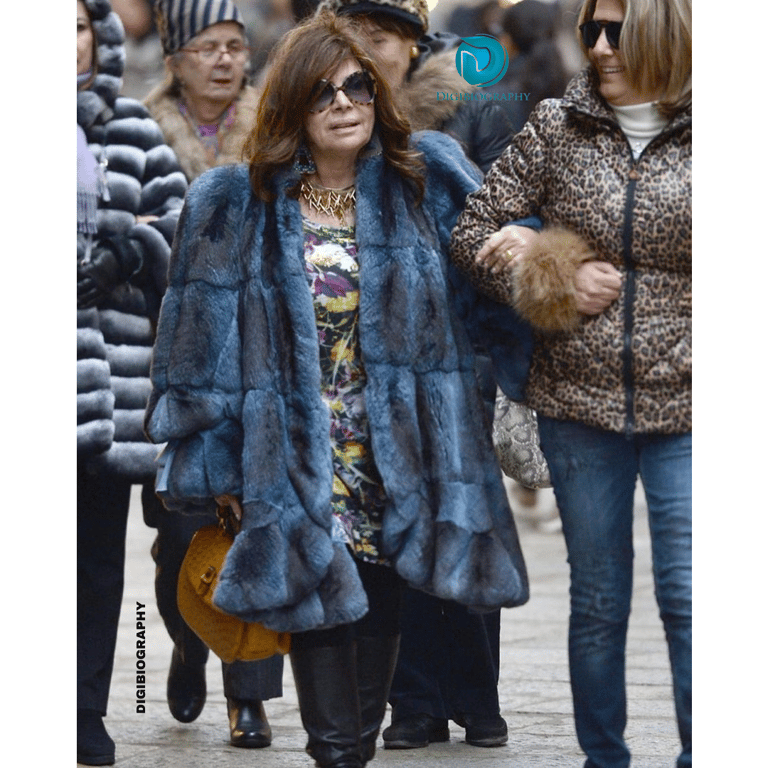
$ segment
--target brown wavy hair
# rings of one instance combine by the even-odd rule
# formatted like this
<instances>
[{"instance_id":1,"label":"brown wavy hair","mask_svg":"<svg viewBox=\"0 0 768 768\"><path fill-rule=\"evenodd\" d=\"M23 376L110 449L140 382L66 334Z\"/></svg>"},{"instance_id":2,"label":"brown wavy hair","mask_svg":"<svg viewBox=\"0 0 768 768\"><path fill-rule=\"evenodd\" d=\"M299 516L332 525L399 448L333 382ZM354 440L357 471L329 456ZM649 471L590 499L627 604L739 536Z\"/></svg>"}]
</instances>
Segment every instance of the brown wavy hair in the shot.
<instances>
[{"instance_id":1,"label":"brown wavy hair","mask_svg":"<svg viewBox=\"0 0 768 768\"><path fill-rule=\"evenodd\" d=\"M251 184L255 195L268 202L275 198L270 188L272 179L277 171L293 164L298 148L306 144L305 127L312 91L319 80L329 78L346 59L353 58L375 78L377 92L374 100L375 124L385 160L412 188L416 202L420 202L424 193L424 173L421 155L409 146L410 124L394 107L388 84L374 61L365 51L365 39L357 22L327 11L310 18L296 26L285 35L278 45L259 101L255 123L244 145L243 156L248 165ZM298 185L288 193L296 197Z\"/></svg>"}]
</instances>

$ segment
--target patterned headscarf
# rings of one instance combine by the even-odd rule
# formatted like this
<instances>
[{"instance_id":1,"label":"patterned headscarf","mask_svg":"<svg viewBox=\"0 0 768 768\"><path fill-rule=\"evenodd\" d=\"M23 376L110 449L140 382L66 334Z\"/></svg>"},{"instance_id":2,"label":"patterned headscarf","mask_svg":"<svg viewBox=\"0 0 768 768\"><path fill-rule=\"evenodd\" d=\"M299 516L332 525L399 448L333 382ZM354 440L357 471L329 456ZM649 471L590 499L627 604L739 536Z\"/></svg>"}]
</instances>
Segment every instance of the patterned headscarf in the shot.
<instances>
[{"instance_id":1,"label":"patterned headscarf","mask_svg":"<svg viewBox=\"0 0 768 768\"><path fill-rule=\"evenodd\" d=\"M232 21L245 26L239 10L232 0L155 0L155 13L165 55L171 55L177 52L189 41L205 29L217 23Z\"/></svg>"}]
</instances>

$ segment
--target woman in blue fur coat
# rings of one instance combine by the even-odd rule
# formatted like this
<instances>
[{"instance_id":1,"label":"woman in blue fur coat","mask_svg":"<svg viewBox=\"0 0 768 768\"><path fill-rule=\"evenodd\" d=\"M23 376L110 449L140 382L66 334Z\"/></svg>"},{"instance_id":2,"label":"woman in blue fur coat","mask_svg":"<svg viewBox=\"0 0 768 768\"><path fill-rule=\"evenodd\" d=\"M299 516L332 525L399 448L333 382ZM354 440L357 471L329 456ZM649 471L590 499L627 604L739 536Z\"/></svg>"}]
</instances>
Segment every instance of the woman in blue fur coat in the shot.
<instances>
[{"instance_id":1,"label":"woman in blue fur coat","mask_svg":"<svg viewBox=\"0 0 768 768\"><path fill-rule=\"evenodd\" d=\"M507 309L484 302L454 272L446 256L450 233L467 194L479 187L480 175L452 138L429 132L411 137L374 62L365 54L352 22L324 13L290 31L277 52L246 149L249 165L213 169L191 186L177 233L155 347L146 430L153 442L169 442L165 504L188 510L228 503L242 515L242 525L222 569L213 601L225 612L293 634L291 659L309 752L319 766L358 768L372 759L397 652L399 595L402 583L483 611L520 605L528 599L527 575L477 387L473 343L482 339L500 365L497 378L515 396L516 322Z\"/></svg>"}]
</instances>

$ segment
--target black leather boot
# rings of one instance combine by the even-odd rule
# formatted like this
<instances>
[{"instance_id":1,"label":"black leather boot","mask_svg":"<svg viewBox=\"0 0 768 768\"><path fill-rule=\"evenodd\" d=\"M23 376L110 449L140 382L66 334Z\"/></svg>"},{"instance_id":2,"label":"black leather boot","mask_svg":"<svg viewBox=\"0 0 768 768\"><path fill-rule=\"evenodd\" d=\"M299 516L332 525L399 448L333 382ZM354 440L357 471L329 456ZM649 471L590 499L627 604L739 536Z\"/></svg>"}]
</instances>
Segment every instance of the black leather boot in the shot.
<instances>
[{"instance_id":1,"label":"black leather boot","mask_svg":"<svg viewBox=\"0 0 768 768\"><path fill-rule=\"evenodd\" d=\"M357 637L357 676L361 715L361 753L363 765L374 758L376 747L376 742L386 711L388 695L395 669L400 636L390 637Z\"/></svg>"},{"instance_id":2,"label":"black leather boot","mask_svg":"<svg viewBox=\"0 0 768 768\"><path fill-rule=\"evenodd\" d=\"M228 698L227 703L231 737L230 742L233 746L248 748L263 748L269 746L272 740L272 734L262 702L257 700L248 701Z\"/></svg>"},{"instance_id":3,"label":"black leather boot","mask_svg":"<svg viewBox=\"0 0 768 768\"><path fill-rule=\"evenodd\" d=\"M180 722L187 723L194 721L201 713L206 700L206 685L205 664L189 665L183 662L179 649L174 646L167 684L167 700L170 711L174 718Z\"/></svg>"},{"instance_id":4,"label":"black leather boot","mask_svg":"<svg viewBox=\"0 0 768 768\"><path fill-rule=\"evenodd\" d=\"M357 688L355 643L341 645L314 647L292 647L290 656L302 722L308 736L306 751L320 768L362 768L363 764L360 753L360 707Z\"/></svg>"}]
</instances>

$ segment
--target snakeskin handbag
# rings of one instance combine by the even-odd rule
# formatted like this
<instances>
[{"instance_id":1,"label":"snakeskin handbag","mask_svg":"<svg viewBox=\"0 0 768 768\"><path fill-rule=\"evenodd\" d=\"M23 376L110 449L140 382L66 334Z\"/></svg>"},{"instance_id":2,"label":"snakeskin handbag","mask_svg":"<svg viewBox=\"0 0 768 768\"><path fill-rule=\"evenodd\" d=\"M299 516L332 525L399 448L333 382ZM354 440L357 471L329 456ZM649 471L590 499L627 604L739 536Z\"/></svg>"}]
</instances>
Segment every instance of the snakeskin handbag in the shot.
<instances>
[{"instance_id":1,"label":"snakeskin handbag","mask_svg":"<svg viewBox=\"0 0 768 768\"><path fill-rule=\"evenodd\" d=\"M497 390L493 428L493 443L501 468L505 475L513 479L526 488L537 489L552 487L547 462L540 448L538 426L535 411L522 403L510 400L501 390Z\"/></svg>"}]
</instances>

